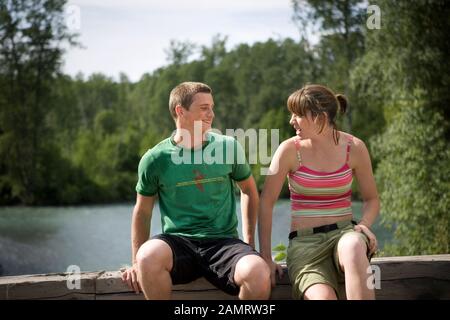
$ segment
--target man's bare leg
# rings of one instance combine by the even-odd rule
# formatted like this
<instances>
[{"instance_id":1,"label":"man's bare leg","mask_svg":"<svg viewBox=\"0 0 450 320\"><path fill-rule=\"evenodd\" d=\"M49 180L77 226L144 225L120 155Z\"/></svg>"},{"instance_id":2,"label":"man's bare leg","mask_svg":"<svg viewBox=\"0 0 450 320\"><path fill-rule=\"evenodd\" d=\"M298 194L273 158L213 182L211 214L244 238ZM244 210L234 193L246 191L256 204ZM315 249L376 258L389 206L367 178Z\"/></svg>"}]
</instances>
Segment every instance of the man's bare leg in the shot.
<instances>
[{"instance_id":1,"label":"man's bare leg","mask_svg":"<svg viewBox=\"0 0 450 320\"><path fill-rule=\"evenodd\" d=\"M239 299L244 300L256 300L269 299L271 291L270 269L264 260L260 257L256 255L247 255L241 258L240 258L236 265L234 277L235 282L240 288Z\"/></svg>"},{"instance_id":2,"label":"man's bare leg","mask_svg":"<svg viewBox=\"0 0 450 320\"><path fill-rule=\"evenodd\" d=\"M138 269L138 280L146 298L150 300L167 300L171 298L172 282L170 274L173 264L173 257L171 247L165 242L158 239L153 239L144 243L139 249L136 256Z\"/></svg>"}]
</instances>

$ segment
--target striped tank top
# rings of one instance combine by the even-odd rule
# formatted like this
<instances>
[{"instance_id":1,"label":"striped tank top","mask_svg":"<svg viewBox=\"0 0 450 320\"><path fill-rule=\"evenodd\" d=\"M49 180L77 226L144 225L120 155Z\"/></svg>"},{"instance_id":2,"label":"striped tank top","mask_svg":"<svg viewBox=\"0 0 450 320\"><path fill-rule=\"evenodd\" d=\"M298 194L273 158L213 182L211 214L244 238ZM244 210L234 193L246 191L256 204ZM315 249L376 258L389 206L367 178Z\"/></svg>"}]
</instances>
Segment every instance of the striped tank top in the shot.
<instances>
[{"instance_id":1,"label":"striped tank top","mask_svg":"<svg viewBox=\"0 0 450 320\"><path fill-rule=\"evenodd\" d=\"M288 178L291 202L291 212L292 218L299 217L311 217L324 216L337 217L352 214L351 203L351 196L352 192L351 187L353 179L352 170L348 164L350 148L353 137L351 135L347 143L345 164L339 169L333 172L322 172L314 170L302 165L300 151L300 141L296 137L295 142L297 150L297 157L300 164L298 170L288 174Z\"/></svg>"}]
</instances>

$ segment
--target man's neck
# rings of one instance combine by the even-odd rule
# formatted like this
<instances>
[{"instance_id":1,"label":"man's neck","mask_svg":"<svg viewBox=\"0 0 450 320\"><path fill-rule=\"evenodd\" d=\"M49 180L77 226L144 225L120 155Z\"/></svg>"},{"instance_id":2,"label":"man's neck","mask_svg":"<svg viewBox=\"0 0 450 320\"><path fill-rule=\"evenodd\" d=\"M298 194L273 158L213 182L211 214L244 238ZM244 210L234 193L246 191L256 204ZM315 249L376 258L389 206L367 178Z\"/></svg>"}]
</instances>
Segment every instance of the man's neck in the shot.
<instances>
[{"instance_id":1,"label":"man's neck","mask_svg":"<svg viewBox=\"0 0 450 320\"><path fill-rule=\"evenodd\" d=\"M194 134L194 130L183 129L181 128L177 128L177 129L174 136L173 137L173 141L179 146L189 149L195 149L202 146L207 140L206 135L208 133Z\"/></svg>"}]
</instances>

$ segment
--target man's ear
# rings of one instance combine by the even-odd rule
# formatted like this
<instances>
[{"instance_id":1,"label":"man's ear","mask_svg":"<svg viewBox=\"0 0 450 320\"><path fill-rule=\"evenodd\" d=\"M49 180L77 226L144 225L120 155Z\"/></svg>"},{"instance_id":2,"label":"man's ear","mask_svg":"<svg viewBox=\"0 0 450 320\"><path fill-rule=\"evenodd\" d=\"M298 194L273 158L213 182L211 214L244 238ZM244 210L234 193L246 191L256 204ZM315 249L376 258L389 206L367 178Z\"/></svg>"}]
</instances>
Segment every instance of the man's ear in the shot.
<instances>
[{"instance_id":1,"label":"man's ear","mask_svg":"<svg viewBox=\"0 0 450 320\"><path fill-rule=\"evenodd\" d=\"M185 109L180 105L176 105L175 110L175 114L176 112L177 117L180 117L184 115Z\"/></svg>"}]
</instances>

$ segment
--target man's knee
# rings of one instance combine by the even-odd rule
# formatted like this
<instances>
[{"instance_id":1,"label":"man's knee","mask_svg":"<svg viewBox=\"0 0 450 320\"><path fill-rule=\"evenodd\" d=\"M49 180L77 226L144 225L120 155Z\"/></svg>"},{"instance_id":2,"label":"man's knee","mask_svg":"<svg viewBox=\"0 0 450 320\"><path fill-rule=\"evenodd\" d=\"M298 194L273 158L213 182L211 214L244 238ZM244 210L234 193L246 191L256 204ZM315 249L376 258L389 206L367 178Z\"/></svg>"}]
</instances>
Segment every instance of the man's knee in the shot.
<instances>
[{"instance_id":1,"label":"man's knee","mask_svg":"<svg viewBox=\"0 0 450 320\"><path fill-rule=\"evenodd\" d=\"M158 271L162 269L169 271L172 269L173 261L172 255L172 251L169 245L165 242L161 240L157 239L153 239L144 243L139 249L136 255L136 259L139 271L147 270L145 271Z\"/></svg>"},{"instance_id":2,"label":"man's knee","mask_svg":"<svg viewBox=\"0 0 450 320\"><path fill-rule=\"evenodd\" d=\"M245 282L249 286L261 291L270 291L270 271L269 267L265 261L260 257L256 255L248 255L241 258L237 263L234 276L236 284L241 285Z\"/></svg>"}]
</instances>

